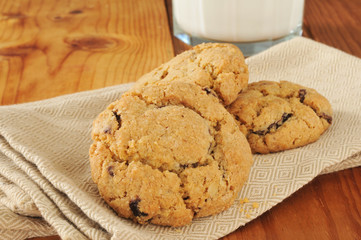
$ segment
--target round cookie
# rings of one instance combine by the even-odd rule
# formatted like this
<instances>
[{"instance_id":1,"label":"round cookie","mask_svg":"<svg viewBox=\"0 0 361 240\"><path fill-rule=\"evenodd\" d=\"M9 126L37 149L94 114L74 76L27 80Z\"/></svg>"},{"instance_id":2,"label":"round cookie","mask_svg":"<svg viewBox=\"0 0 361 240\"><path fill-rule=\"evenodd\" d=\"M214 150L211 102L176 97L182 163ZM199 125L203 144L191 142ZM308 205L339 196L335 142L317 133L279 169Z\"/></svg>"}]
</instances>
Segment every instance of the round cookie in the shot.
<instances>
[{"instance_id":1,"label":"round cookie","mask_svg":"<svg viewBox=\"0 0 361 240\"><path fill-rule=\"evenodd\" d=\"M89 152L92 177L105 201L121 216L132 219L141 224L150 223L171 226L181 226L190 223L194 217L201 217L216 214L230 207L248 176L252 161L252 154L246 139L239 129L231 114L226 110L215 96L207 94L202 88L192 83L171 82L167 84L150 85L138 91L131 91L126 93L118 100L109 105L107 109L101 113L93 123L92 136L93 142Z\"/></svg>"},{"instance_id":2,"label":"round cookie","mask_svg":"<svg viewBox=\"0 0 361 240\"><path fill-rule=\"evenodd\" d=\"M276 152L303 146L317 140L320 136L332 123L332 109L328 100L313 89L304 87L287 81L276 82L270 81L262 81L251 83L228 108L228 111L233 114L239 125L240 129L246 136L254 153L263 153Z\"/></svg>"},{"instance_id":3,"label":"round cookie","mask_svg":"<svg viewBox=\"0 0 361 240\"><path fill-rule=\"evenodd\" d=\"M216 94L224 105L228 105L236 99L238 94L243 88L247 87L249 74L247 66L242 52L235 46L231 44L211 43L204 43L193 47L193 48L178 55L157 68L141 77L135 84L134 88L141 88L147 85L159 82L182 81L195 83L200 86L211 94Z\"/></svg>"}]
</instances>

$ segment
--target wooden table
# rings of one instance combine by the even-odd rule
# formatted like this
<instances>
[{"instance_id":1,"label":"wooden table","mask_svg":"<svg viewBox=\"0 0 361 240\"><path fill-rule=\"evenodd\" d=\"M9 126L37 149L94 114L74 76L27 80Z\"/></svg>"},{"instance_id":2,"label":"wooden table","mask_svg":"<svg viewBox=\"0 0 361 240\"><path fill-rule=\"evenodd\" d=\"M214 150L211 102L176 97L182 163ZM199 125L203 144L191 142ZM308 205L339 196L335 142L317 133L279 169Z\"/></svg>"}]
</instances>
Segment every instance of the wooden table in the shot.
<instances>
[{"instance_id":1,"label":"wooden table","mask_svg":"<svg viewBox=\"0 0 361 240\"><path fill-rule=\"evenodd\" d=\"M105 1L95 0L82 1L32 0L0 0L0 100L2 105L26 102L54 97L59 95L135 81L142 75L189 47L172 38L168 22L170 5L170 0L109 0ZM239 239L361 239L361 168L359 167L318 177L280 204L245 226L223 238L224 240ZM304 36L311 38L361 58L361 0L306 0L304 22ZM35 239L60 239L57 236Z\"/></svg>"}]
</instances>

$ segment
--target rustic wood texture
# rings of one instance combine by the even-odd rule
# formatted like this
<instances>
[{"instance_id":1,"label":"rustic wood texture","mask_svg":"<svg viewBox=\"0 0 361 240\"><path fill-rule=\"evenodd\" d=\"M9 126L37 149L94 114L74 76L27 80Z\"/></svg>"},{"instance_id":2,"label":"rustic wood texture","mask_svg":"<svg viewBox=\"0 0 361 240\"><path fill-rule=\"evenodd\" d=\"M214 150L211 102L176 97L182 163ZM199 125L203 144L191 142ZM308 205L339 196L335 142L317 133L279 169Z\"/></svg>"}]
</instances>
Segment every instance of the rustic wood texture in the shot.
<instances>
[{"instance_id":1,"label":"rustic wood texture","mask_svg":"<svg viewBox=\"0 0 361 240\"><path fill-rule=\"evenodd\" d=\"M361 57L361 0L306 0L305 3L303 30L303 35L307 37L326 44L358 57Z\"/></svg>"},{"instance_id":2,"label":"rustic wood texture","mask_svg":"<svg viewBox=\"0 0 361 240\"><path fill-rule=\"evenodd\" d=\"M9 104L25 102L48 98L63 94L103 87L128 82L133 82L143 74L171 58L174 54L163 0L148 1L144 0L133 1L101 0L76 1L38 0L18 0L14 1L0 0L0 94L1 104Z\"/></svg>"},{"instance_id":3,"label":"rustic wood texture","mask_svg":"<svg viewBox=\"0 0 361 240\"><path fill-rule=\"evenodd\" d=\"M166 14L171 14L171 0L73 1L12 1L0 0L0 94L1 104L8 104L32 101L74 92L134 81L141 75L189 47L171 37ZM359 167L318 177L283 202L250 223L223 238L224 240L247 239L361 239L361 168ZM361 0L306 0L303 31L305 36L334 47L361 58ZM53 240L61 238L55 236L44 238L33 238Z\"/></svg>"}]
</instances>

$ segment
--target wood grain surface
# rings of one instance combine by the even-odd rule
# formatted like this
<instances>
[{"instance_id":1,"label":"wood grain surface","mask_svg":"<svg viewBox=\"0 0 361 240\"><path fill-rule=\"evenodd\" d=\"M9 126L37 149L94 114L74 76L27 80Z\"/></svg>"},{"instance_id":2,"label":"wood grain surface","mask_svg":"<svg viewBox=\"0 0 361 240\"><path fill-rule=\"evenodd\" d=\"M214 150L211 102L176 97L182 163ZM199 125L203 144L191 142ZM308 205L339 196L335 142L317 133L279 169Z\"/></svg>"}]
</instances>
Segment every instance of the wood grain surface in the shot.
<instances>
[{"instance_id":1,"label":"wood grain surface","mask_svg":"<svg viewBox=\"0 0 361 240\"><path fill-rule=\"evenodd\" d=\"M79 91L99 88L111 85L135 81L140 76L189 47L173 38L170 32L167 15L170 11L170 0L105 0L72 1L40 0L14 1L0 0L0 99L2 105L33 101ZM361 239L361 168L359 167L318 177L281 203L245 226L224 237L223 240L248 239ZM361 58L361 0L306 0L303 29L305 36ZM42 238L32 238L53 240L61 239L57 236Z\"/></svg>"},{"instance_id":2,"label":"wood grain surface","mask_svg":"<svg viewBox=\"0 0 361 240\"><path fill-rule=\"evenodd\" d=\"M165 6L163 0L122 1L112 0L103 1L99 0L76 1L38 0L18 0L12 1L0 0L0 93L1 105L26 102L48 98L68 93L99 88L112 85L136 81L141 75L173 57L173 47L169 31Z\"/></svg>"}]
</instances>

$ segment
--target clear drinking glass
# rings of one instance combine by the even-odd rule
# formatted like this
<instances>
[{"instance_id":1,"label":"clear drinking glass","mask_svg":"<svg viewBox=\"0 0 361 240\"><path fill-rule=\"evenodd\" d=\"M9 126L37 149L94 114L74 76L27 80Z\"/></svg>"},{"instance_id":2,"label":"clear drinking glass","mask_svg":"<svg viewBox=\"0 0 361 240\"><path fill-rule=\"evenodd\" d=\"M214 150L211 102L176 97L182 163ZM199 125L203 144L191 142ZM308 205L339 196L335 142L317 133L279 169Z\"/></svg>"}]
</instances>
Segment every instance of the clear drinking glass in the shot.
<instances>
[{"instance_id":1,"label":"clear drinking glass","mask_svg":"<svg viewBox=\"0 0 361 240\"><path fill-rule=\"evenodd\" d=\"M302 25L304 4L304 0L202 0L172 0L173 16L173 23L174 35L185 43L192 45L196 45L205 42L230 42L236 45L241 49L245 56L249 56L264 50L275 44L302 34Z\"/></svg>"}]
</instances>

